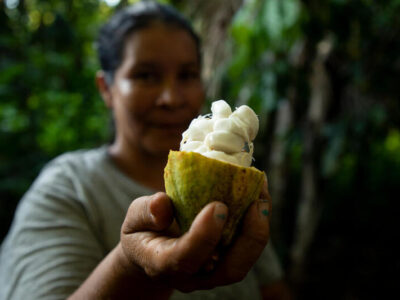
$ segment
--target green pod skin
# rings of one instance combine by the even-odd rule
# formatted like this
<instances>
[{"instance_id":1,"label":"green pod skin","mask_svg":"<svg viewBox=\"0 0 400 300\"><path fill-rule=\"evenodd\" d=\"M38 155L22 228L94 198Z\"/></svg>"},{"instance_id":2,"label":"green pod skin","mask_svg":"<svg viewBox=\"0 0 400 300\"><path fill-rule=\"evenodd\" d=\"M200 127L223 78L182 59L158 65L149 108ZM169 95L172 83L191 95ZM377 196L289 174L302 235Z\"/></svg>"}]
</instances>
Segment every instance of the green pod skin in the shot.
<instances>
[{"instance_id":1,"label":"green pod skin","mask_svg":"<svg viewBox=\"0 0 400 300\"><path fill-rule=\"evenodd\" d=\"M225 203L229 209L229 215L224 227L220 243L222 247L228 246L232 241L237 227L250 204L258 198L262 189L264 178L264 173L253 167L243 167L236 165L209 158L195 152L173 151L169 152L168 162L164 171L164 177L166 193L171 199L173 203L176 219L183 233L189 229L194 219L204 206L213 201L219 201Z\"/></svg>"}]
</instances>

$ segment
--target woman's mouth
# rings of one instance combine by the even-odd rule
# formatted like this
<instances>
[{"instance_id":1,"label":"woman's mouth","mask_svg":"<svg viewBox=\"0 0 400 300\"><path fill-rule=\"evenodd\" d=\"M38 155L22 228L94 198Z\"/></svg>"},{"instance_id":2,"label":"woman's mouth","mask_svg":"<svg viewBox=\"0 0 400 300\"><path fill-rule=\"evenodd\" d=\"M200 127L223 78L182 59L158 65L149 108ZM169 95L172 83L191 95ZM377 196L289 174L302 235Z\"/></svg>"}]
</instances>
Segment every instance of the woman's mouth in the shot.
<instances>
[{"instance_id":1,"label":"woman's mouth","mask_svg":"<svg viewBox=\"0 0 400 300\"><path fill-rule=\"evenodd\" d=\"M167 133L180 134L187 128L188 125L189 124L180 122L181 123L171 123L167 122L161 123L163 122L156 122L158 123L153 123L149 124L149 127L154 129L158 131L162 131Z\"/></svg>"}]
</instances>

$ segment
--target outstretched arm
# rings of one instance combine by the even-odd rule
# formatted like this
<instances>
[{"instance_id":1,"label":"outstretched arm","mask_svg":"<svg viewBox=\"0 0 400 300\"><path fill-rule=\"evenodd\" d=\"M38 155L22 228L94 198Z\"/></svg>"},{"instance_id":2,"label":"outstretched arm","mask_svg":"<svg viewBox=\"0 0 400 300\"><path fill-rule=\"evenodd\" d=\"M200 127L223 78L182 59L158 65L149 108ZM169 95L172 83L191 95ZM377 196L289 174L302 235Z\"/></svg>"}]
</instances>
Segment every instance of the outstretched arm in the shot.
<instances>
[{"instance_id":1,"label":"outstretched arm","mask_svg":"<svg viewBox=\"0 0 400 300\"><path fill-rule=\"evenodd\" d=\"M245 216L241 232L233 244L221 258L213 271L207 273L204 269L205 264L210 261L216 250L228 212L227 208L223 203L213 202L207 205L197 216L188 232L179 237L167 233L169 228L173 221L173 212L171 202L166 193L158 193L152 196L138 198L132 202L121 230L121 241L117 246L98 266L87 279L75 292L69 299L125 299L134 297L140 299L168 298L174 289L188 292L200 289L208 289L241 281L246 275L258 258L267 243L269 236L269 220L266 211L270 210L269 202L258 201L252 204ZM266 189L261 197L269 197Z\"/></svg>"}]
</instances>

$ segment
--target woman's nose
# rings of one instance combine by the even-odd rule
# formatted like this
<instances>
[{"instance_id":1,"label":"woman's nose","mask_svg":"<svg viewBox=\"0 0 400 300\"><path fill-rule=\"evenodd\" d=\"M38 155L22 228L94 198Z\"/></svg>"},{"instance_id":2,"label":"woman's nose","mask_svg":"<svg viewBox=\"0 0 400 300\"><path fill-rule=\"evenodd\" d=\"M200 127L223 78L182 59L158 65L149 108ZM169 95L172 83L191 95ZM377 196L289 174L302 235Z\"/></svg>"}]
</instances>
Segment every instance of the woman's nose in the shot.
<instances>
[{"instance_id":1,"label":"woman's nose","mask_svg":"<svg viewBox=\"0 0 400 300\"><path fill-rule=\"evenodd\" d=\"M161 92L157 100L157 105L160 106L167 108L175 108L180 106L183 104L183 100L180 92L180 88L176 81L172 81L174 80L170 80L164 84L162 88Z\"/></svg>"}]
</instances>

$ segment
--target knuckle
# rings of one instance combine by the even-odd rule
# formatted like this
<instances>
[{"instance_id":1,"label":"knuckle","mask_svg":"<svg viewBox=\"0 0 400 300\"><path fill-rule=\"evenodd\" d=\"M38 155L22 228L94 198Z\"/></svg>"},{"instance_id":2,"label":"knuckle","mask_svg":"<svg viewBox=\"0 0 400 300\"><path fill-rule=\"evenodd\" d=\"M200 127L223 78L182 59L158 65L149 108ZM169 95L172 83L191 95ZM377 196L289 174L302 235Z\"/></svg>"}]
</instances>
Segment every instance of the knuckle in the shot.
<instances>
[{"instance_id":1,"label":"knuckle","mask_svg":"<svg viewBox=\"0 0 400 300\"><path fill-rule=\"evenodd\" d=\"M167 259L158 259L160 260L153 261L151 265L146 266L144 269L147 275L150 277L154 279L162 279L169 276L171 273L171 269L167 261Z\"/></svg>"},{"instance_id":2,"label":"knuckle","mask_svg":"<svg viewBox=\"0 0 400 300\"><path fill-rule=\"evenodd\" d=\"M157 192L152 196L155 198L162 197L166 194L163 192L157 191L159 192Z\"/></svg>"},{"instance_id":3,"label":"knuckle","mask_svg":"<svg viewBox=\"0 0 400 300\"><path fill-rule=\"evenodd\" d=\"M248 237L251 242L255 247L259 247L263 248L267 244L269 237L269 231L267 230L263 230L259 228L255 231L253 231L248 233Z\"/></svg>"},{"instance_id":4,"label":"knuckle","mask_svg":"<svg viewBox=\"0 0 400 300\"><path fill-rule=\"evenodd\" d=\"M160 271L162 270L146 266L144 269L145 272L147 276L149 276L151 278L156 279L162 277L163 272Z\"/></svg>"},{"instance_id":5,"label":"knuckle","mask_svg":"<svg viewBox=\"0 0 400 300\"><path fill-rule=\"evenodd\" d=\"M198 268L197 268L195 263L191 260L182 256L176 256L174 257L169 259L168 265L167 268L171 273L176 274L187 276L188 276L192 275L196 273Z\"/></svg>"},{"instance_id":6,"label":"knuckle","mask_svg":"<svg viewBox=\"0 0 400 300\"><path fill-rule=\"evenodd\" d=\"M216 245L217 245L219 241L219 236L207 235L203 237L202 242L206 250L207 249L214 249Z\"/></svg>"},{"instance_id":7,"label":"knuckle","mask_svg":"<svg viewBox=\"0 0 400 300\"><path fill-rule=\"evenodd\" d=\"M155 259L157 260L153 261L153 264L151 268L149 267L147 271L149 272L148 275L155 277L160 277L164 275L162 274L168 274L171 268L170 267L168 263L168 259L164 258L165 257L160 257L160 259Z\"/></svg>"},{"instance_id":8,"label":"knuckle","mask_svg":"<svg viewBox=\"0 0 400 300\"><path fill-rule=\"evenodd\" d=\"M196 265L192 263L186 259L179 259L181 260L177 260L174 265L174 272L176 272L185 275L192 275L196 273L197 271Z\"/></svg>"}]
</instances>

